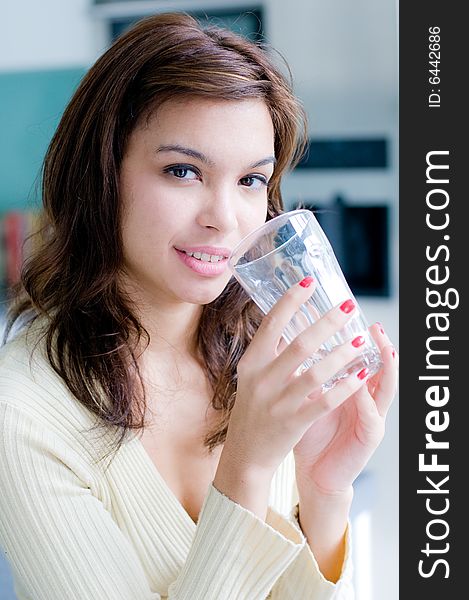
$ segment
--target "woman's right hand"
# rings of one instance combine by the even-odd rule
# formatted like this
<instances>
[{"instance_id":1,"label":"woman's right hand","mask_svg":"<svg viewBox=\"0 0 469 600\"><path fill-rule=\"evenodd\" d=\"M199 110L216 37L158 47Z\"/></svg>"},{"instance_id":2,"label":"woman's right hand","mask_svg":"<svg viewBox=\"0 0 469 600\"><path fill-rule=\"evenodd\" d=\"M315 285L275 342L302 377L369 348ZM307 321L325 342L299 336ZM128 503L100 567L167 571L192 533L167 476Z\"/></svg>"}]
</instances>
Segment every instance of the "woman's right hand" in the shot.
<instances>
[{"instance_id":1,"label":"woman's right hand","mask_svg":"<svg viewBox=\"0 0 469 600\"><path fill-rule=\"evenodd\" d=\"M251 481L270 481L277 468L314 422L337 407L364 384L365 380L352 376L346 378L323 394L322 385L361 352L361 348L349 342L342 345L300 375L295 373L306 359L316 352L323 343L340 330L356 311L353 302L346 299L306 329L279 352L284 329L303 303L310 297L314 290L314 284L308 285L307 278L286 292L263 319L247 350L238 363L238 381L236 401L231 414L220 466L225 469L225 479L217 473L218 481L227 484L226 471L239 474Z\"/></svg>"}]
</instances>

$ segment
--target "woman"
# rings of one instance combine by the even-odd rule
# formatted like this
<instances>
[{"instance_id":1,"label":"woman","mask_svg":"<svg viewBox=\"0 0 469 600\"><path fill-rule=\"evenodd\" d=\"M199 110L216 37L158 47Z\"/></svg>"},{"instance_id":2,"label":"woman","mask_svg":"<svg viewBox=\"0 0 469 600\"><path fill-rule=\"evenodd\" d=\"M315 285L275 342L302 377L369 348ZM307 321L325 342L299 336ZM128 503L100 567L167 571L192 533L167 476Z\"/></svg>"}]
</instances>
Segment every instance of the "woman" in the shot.
<instances>
[{"instance_id":1,"label":"woman","mask_svg":"<svg viewBox=\"0 0 469 600\"><path fill-rule=\"evenodd\" d=\"M43 174L44 242L26 263L16 304L10 314L6 343L0 354L0 421L3 433L0 467L0 542L12 566L18 598L119 600L167 598L217 600L352 598L347 520L353 493L352 485L382 438L385 417L396 388L397 356L378 323L371 328L385 367L369 381L365 369L323 394L320 386L359 352L360 338L348 343L300 376L293 375L300 363L353 316L354 304L347 298L287 347L280 342L284 327L315 288L310 277L291 288L264 319L227 271L227 255L246 234L282 211L280 176L300 158L306 138L306 115L267 50L216 26L204 29L186 14L166 14L145 19L124 35L93 65L69 103L46 155Z\"/></svg>"}]
</instances>

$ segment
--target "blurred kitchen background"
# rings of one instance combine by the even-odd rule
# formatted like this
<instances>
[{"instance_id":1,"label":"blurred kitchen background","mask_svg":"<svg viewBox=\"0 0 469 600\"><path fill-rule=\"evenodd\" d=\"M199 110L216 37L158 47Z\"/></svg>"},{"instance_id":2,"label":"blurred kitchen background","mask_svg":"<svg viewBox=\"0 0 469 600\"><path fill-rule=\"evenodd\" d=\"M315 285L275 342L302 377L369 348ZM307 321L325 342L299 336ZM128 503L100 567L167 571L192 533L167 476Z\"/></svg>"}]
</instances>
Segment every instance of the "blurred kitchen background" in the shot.
<instances>
[{"instance_id":1,"label":"blurred kitchen background","mask_svg":"<svg viewBox=\"0 0 469 600\"><path fill-rule=\"evenodd\" d=\"M301 165L284 179L283 190L286 210L302 205L313 208L332 243L347 278L370 323L380 321L398 349L398 160L397 6L396 0L261 0L257 1L217 0L134 0L26 0L1 2L0 79L0 332L8 287L17 278L23 255L23 240L36 223L41 160L64 107L83 74L121 31L141 16L179 9L229 27L253 39L265 39L284 55L293 73L294 89L303 102L310 119L310 148ZM355 572L357 600L396 600L398 596L398 405L397 400L389 413L386 437L362 476L357 480L353 515ZM0 600L15 599L9 567L0 552Z\"/></svg>"}]
</instances>

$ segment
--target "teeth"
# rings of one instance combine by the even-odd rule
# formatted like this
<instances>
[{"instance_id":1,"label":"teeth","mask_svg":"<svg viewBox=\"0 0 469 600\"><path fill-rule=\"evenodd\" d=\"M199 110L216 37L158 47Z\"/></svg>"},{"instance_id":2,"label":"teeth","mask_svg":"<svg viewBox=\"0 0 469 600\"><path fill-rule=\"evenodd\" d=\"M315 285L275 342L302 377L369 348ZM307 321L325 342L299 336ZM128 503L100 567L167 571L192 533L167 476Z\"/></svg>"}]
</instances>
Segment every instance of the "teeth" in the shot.
<instances>
[{"instance_id":1,"label":"teeth","mask_svg":"<svg viewBox=\"0 0 469 600\"><path fill-rule=\"evenodd\" d=\"M205 262L217 262L224 259L226 257L219 255L210 255L205 253L195 252L185 252L188 256L192 256L195 258Z\"/></svg>"}]
</instances>

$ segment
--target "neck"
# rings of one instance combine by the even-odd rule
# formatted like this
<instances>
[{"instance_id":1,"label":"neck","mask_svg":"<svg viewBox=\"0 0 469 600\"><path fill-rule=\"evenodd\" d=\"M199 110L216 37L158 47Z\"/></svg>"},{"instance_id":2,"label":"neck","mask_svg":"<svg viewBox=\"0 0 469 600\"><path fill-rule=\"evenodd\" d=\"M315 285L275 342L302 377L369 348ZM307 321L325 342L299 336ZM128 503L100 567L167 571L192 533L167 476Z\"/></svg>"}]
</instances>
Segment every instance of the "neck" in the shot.
<instances>
[{"instance_id":1,"label":"neck","mask_svg":"<svg viewBox=\"0 0 469 600\"><path fill-rule=\"evenodd\" d=\"M198 325L202 311L202 306L193 304L180 303L147 306L140 310L139 316L143 325L150 335L150 341L147 351L153 355L172 360L178 358L196 357L197 353L196 341Z\"/></svg>"},{"instance_id":2,"label":"neck","mask_svg":"<svg viewBox=\"0 0 469 600\"><path fill-rule=\"evenodd\" d=\"M148 294L142 289L138 289L128 280L123 279L123 290L133 306L141 323L149 334L150 338L148 347L143 346L144 354L150 354L154 357L172 360L179 358L187 359L189 357L196 358L198 353L196 341L198 326L203 309L201 305L178 301L173 298L163 298Z\"/></svg>"}]
</instances>

